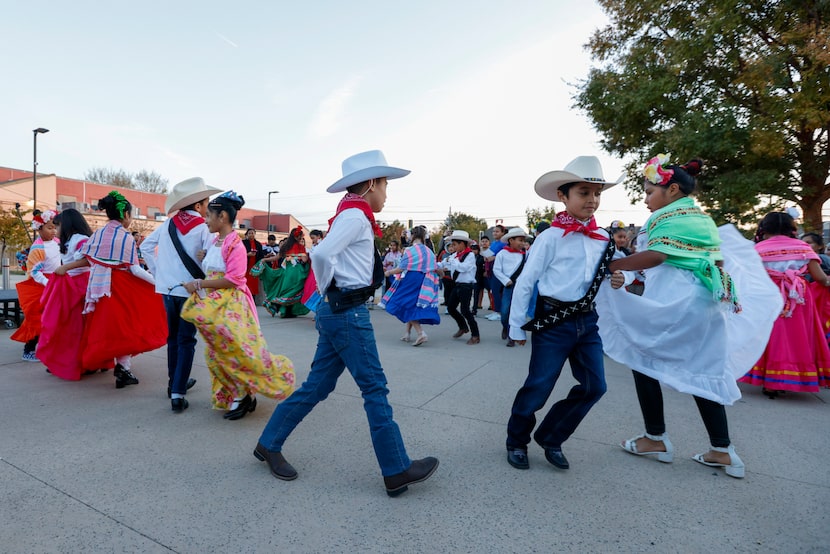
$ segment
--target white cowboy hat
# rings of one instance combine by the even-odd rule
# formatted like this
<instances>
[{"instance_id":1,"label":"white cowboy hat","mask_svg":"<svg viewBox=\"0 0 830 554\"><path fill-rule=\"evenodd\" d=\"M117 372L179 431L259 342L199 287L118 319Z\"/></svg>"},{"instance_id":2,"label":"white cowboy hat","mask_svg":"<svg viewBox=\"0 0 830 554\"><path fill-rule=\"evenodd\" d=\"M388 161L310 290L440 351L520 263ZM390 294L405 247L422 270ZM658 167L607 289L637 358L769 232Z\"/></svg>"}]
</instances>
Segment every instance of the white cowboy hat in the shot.
<instances>
[{"instance_id":1,"label":"white cowboy hat","mask_svg":"<svg viewBox=\"0 0 830 554\"><path fill-rule=\"evenodd\" d=\"M173 212L197 202L203 200L216 193L222 192L222 190L217 188L206 185L203 179L199 177L194 177L176 184L173 188L165 203L165 209L167 214Z\"/></svg>"},{"instance_id":2,"label":"white cowboy hat","mask_svg":"<svg viewBox=\"0 0 830 554\"><path fill-rule=\"evenodd\" d=\"M516 227L511 229L505 234L499 240L504 243L508 243L510 238L521 237L527 238L531 236L518 227Z\"/></svg>"},{"instance_id":3,"label":"white cowboy hat","mask_svg":"<svg viewBox=\"0 0 830 554\"><path fill-rule=\"evenodd\" d=\"M451 235L446 238L451 241L455 240L458 241L463 241L469 244L471 240L468 232L463 230L454 230Z\"/></svg>"},{"instance_id":4,"label":"white cowboy hat","mask_svg":"<svg viewBox=\"0 0 830 554\"><path fill-rule=\"evenodd\" d=\"M547 200L558 201L557 191L563 185L571 183L597 183L603 185L601 190L606 190L622 181L623 175L615 182L605 181L599 159L594 156L579 156L573 160L562 170L551 171L541 176L535 183L535 192L541 197Z\"/></svg>"},{"instance_id":5,"label":"white cowboy hat","mask_svg":"<svg viewBox=\"0 0 830 554\"><path fill-rule=\"evenodd\" d=\"M342 171L343 177L327 188L327 192L332 193L345 191L349 187L373 179L381 178L394 179L403 177L409 174L410 170L402 169L388 166L383 153L379 150L372 150L351 156L342 162Z\"/></svg>"}]
</instances>

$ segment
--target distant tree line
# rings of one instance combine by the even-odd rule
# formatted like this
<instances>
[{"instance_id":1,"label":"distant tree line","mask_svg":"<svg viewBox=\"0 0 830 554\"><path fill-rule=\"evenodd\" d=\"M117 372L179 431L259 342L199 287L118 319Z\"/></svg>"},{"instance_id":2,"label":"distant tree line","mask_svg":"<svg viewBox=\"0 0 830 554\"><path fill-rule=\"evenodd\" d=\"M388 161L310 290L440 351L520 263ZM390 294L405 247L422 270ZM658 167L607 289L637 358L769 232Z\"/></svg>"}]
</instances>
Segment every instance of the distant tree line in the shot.
<instances>
[{"instance_id":1,"label":"distant tree line","mask_svg":"<svg viewBox=\"0 0 830 554\"><path fill-rule=\"evenodd\" d=\"M146 192L168 194L168 180L156 172L143 169L136 173L132 173L122 169L117 169L98 167L93 167L85 172L84 179L91 182L132 189Z\"/></svg>"}]
</instances>

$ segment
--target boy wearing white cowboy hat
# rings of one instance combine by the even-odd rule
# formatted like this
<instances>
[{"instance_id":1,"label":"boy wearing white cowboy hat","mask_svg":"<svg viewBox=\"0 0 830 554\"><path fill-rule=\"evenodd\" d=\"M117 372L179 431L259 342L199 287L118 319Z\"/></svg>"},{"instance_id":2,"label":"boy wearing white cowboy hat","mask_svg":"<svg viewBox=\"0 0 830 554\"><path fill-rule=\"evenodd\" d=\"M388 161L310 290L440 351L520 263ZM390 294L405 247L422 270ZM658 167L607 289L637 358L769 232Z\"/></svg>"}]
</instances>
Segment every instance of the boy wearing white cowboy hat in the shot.
<instances>
[{"instance_id":1,"label":"boy wearing white cowboy hat","mask_svg":"<svg viewBox=\"0 0 830 554\"><path fill-rule=\"evenodd\" d=\"M493 273L503 287L501 299L501 306L502 340L507 339L506 346L512 347L516 344L508 335L508 324L513 291L516 280L522 272L525 264L526 258L527 239L529 235L517 227L510 230L499 239L506 245L496 255L493 267Z\"/></svg>"},{"instance_id":2,"label":"boy wearing white cowboy hat","mask_svg":"<svg viewBox=\"0 0 830 554\"><path fill-rule=\"evenodd\" d=\"M467 341L468 345L480 344L479 329L474 315L471 310L471 304L476 281L476 258L470 247L471 240L467 231L459 230L454 230L448 238L453 245L454 253L445 261L438 265L452 276L453 285L446 303L448 314L454 319L458 326L458 330L452 338L459 338L465 334L471 332L471 338Z\"/></svg>"},{"instance_id":3,"label":"boy wearing white cowboy hat","mask_svg":"<svg viewBox=\"0 0 830 554\"><path fill-rule=\"evenodd\" d=\"M594 215L599 206L601 192L617 183L605 182L598 158L591 156L581 156L569 163L564 170L546 173L536 181L535 190L542 198L564 202L566 210L556 215L549 228L538 236L529 252L521 277L513 287L509 324L509 336L522 346L526 342L525 330L532 330L532 353L526 381L516 395L508 425L506 445L508 463L519 469L529 469L527 448L536 423L535 413L545 405L567 359L577 383L566 398L555 403L534 433L533 438L544 450L546 459L557 468L568 469L569 463L562 451L562 445L606 390L602 345L597 326L597 316L593 301L614 251L608 232L596 225ZM533 319L527 324L526 315L535 284L539 287Z\"/></svg>"},{"instance_id":4,"label":"boy wearing white cowboy hat","mask_svg":"<svg viewBox=\"0 0 830 554\"><path fill-rule=\"evenodd\" d=\"M196 326L180 318L181 308L190 295L181 284L200 277L191 271L202 271L198 254L207 250L214 240L204 220L210 196L223 191L207 185L202 178L194 177L176 184L165 202L166 213L176 212L150 234L140 245L140 250L150 272L154 275L156 292L162 295L167 316L168 330L167 350L168 364L168 396L171 400L171 408L174 413L180 413L187 408L186 391L197 382L190 378L196 343Z\"/></svg>"},{"instance_id":5,"label":"boy wearing white cowboy hat","mask_svg":"<svg viewBox=\"0 0 830 554\"><path fill-rule=\"evenodd\" d=\"M267 461L273 475L284 480L296 479L297 473L281 454L283 444L294 429L313 408L333 391L338 378L347 366L362 393L373 445L389 496L398 496L412 484L428 479L438 466L438 460L432 457L411 461L407 454L399 429L392 416L392 409L387 400L387 381L379 360L374 334L365 301L382 282L383 272L373 239L381 234L373 214L382 211L386 198L387 180L406 176L410 171L388 166L382 152L375 150L348 157L342 164L343 177L328 188L328 192L347 192L340 202L325 239L318 243L311 256L319 293L325 297L317 309L318 342L311 370L305 383L275 409L258 442L254 454L260 460Z\"/></svg>"}]
</instances>

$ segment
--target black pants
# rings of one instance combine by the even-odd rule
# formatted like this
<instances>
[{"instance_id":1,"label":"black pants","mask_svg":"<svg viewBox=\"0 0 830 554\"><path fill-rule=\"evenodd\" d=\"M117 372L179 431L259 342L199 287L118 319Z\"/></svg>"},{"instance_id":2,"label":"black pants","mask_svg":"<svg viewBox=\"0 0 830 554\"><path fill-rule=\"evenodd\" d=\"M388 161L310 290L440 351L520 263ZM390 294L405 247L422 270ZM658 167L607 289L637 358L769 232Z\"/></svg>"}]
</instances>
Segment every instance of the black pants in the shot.
<instances>
[{"instance_id":1,"label":"black pants","mask_svg":"<svg viewBox=\"0 0 830 554\"><path fill-rule=\"evenodd\" d=\"M24 353L28 353L33 352L35 351L39 340L39 336L36 337L24 343Z\"/></svg>"},{"instance_id":2,"label":"black pants","mask_svg":"<svg viewBox=\"0 0 830 554\"><path fill-rule=\"evenodd\" d=\"M633 372L634 379L638 397L645 424L646 432L653 435L662 435L666 429L664 417L662 391L659 381L636 371ZM701 417L709 435L711 446L723 448L728 447L730 443L726 413L723 405L710 400L694 396Z\"/></svg>"},{"instance_id":3,"label":"black pants","mask_svg":"<svg viewBox=\"0 0 830 554\"><path fill-rule=\"evenodd\" d=\"M474 283L455 283L451 290L447 306L448 313L454 319L461 330L467 330L471 331L473 337L479 337L479 331L477 323L473 314L470 309L473 293Z\"/></svg>"}]
</instances>

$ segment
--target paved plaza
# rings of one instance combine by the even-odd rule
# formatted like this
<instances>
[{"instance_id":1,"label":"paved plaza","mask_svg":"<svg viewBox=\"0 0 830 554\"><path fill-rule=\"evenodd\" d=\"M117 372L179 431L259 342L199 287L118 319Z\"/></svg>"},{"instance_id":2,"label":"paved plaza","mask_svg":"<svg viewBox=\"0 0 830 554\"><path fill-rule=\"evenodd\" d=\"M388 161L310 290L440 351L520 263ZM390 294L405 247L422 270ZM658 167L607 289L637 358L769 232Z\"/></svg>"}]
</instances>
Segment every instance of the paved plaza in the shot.
<instances>
[{"instance_id":1,"label":"paved plaza","mask_svg":"<svg viewBox=\"0 0 830 554\"><path fill-rule=\"evenodd\" d=\"M741 385L744 397L728 410L733 442L747 465L747 478L739 481L693 462L690 456L707 448L707 437L691 396L665 391L667 424L676 450L672 465L626 454L617 443L643 430L630 370L606 359L608 391L564 447L572 468L561 472L546 462L541 448L530 445L530 471L513 470L505 460L505 427L513 397L526 375L530 347L505 348L499 324L479 318L483 342L475 347L449 337L456 329L447 315L439 327L428 328L429 342L418 349L400 341L403 325L380 309L371 311L380 353L389 381L391 402L411 457L433 455L441 459L436 475L397 498L387 497L372 449L359 391L346 373L329 399L317 407L288 439L283 452L300 473L294 482L277 481L251 453L275 403L260 396L257 410L240 421L227 421L209 406L209 376L199 343L193 375L199 382L189 393L190 408L181 415L172 414L166 394L166 363L163 349L134 358L133 369L141 384L116 391L111 371L68 383L47 374L41 364L21 362L22 345L9 340L10 330L0 330L0 430L0 551L12 553L41 552L243 553L254 552L516 552L827 552L830 499L830 390L769 400L757 388ZM272 318L260 307L262 328L271 350L293 359L299 383L307 376L317 337L311 315L289 320ZM562 398L573 383L567 366L552 398Z\"/></svg>"}]
</instances>

